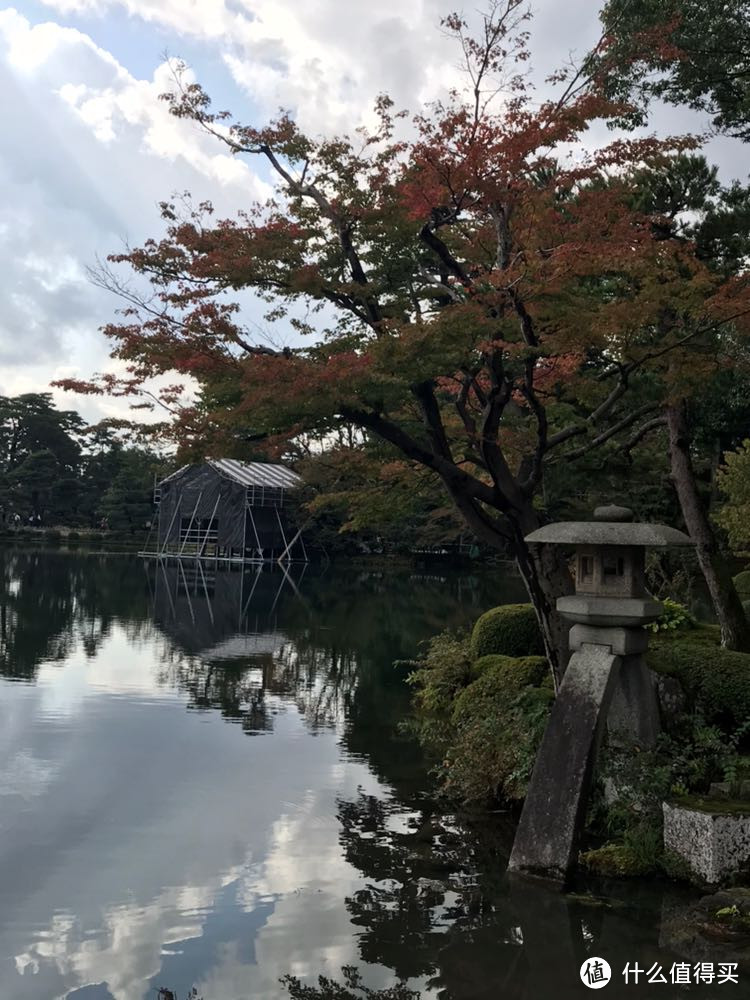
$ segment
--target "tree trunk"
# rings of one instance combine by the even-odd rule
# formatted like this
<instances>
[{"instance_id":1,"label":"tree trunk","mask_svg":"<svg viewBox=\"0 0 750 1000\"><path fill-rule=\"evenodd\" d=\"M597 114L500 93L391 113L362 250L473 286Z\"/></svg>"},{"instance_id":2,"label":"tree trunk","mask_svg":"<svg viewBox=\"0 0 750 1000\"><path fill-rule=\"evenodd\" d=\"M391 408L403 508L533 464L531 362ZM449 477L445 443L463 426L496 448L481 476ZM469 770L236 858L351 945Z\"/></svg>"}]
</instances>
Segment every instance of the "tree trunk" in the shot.
<instances>
[{"instance_id":1,"label":"tree trunk","mask_svg":"<svg viewBox=\"0 0 750 1000\"><path fill-rule=\"evenodd\" d=\"M722 645L730 649L750 652L750 627L732 580L731 573L722 556L704 504L698 491L689 450L691 438L688 426L685 400L667 406L667 415L670 443L671 472L688 532L695 543L700 567L705 578L721 629Z\"/></svg>"},{"instance_id":2,"label":"tree trunk","mask_svg":"<svg viewBox=\"0 0 750 1000\"><path fill-rule=\"evenodd\" d=\"M558 546L540 545L529 545L524 537L541 524L536 511L525 511L520 523L513 523L514 537L512 546L517 566L537 615L542 633L546 656L552 670L556 692L562 681L569 657L568 638L570 626L561 619L556 609L556 598L572 593L573 583L566 559Z\"/></svg>"},{"instance_id":3,"label":"tree trunk","mask_svg":"<svg viewBox=\"0 0 750 1000\"><path fill-rule=\"evenodd\" d=\"M476 505L460 491L448 484L448 490L467 524L479 539L504 552L513 556L539 621L545 652L555 681L555 691L559 688L568 660L568 640L569 626L564 623L556 611L556 598L573 592L573 583L566 561L558 546L530 545L524 540L526 535L542 525L540 519L530 500L523 509L506 512L509 532L502 532L490 521L482 516Z\"/></svg>"}]
</instances>

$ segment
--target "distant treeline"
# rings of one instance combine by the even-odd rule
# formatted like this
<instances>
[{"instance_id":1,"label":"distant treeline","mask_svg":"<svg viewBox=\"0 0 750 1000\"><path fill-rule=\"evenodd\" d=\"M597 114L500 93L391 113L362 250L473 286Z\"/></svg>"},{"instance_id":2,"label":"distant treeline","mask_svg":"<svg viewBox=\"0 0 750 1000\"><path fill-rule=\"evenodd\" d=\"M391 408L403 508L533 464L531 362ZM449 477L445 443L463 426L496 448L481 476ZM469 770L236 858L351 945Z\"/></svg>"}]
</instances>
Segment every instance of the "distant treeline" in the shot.
<instances>
[{"instance_id":1,"label":"distant treeline","mask_svg":"<svg viewBox=\"0 0 750 1000\"><path fill-rule=\"evenodd\" d=\"M155 476L167 474L173 466L170 460L146 448L127 444L116 424L89 426L77 412L57 410L49 393L30 393L12 397L0 397L0 521L3 529L26 525L106 529L133 533L144 530L153 516L153 488Z\"/></svg>"}]
</instances>

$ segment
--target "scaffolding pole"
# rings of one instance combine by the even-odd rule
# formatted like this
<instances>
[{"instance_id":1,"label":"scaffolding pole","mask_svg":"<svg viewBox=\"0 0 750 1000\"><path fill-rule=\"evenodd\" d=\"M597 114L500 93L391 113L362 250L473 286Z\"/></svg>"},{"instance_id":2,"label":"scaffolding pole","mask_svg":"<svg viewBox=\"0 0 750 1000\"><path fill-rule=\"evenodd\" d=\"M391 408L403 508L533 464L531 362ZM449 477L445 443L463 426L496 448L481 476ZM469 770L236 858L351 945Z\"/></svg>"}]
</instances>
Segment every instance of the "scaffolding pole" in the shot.
<instances>
[{"instance_id":1,"label":"scaffolding pole","mask_svg":"<svg viewBox=\"0 0 750 1000\"><path fill-rule=\"evenodd\" d=\"M167 543L171 534L172 526L173 528L174 521L180 508L180 503L181 495L177 502L171 519L169 525L165 538L160 551L160 554L163 555L165 551Z\"/></svg>"},{"instance_id":2,"label":"scaffolding pole","mask_svg":"<svg viewBox=\"0 0 750 1000\"><path fill-rule=\"evenodd\" d=\"M285 555L289 550L291 543L287 544L286 535L284 531L282 520L279 513L278 507L274 508L285 547L277 561L280 565Z\"/></svg>"},{"instance_id":3,"label":"scaffolding pole","mask_svg":"<svg viewBox=\"0 0 750 1000\"><path fill-rule=\"evenodd\" d=\"M186 533L179 551L179 555L181 558L186 543L189 537L195 517L197 511L201 500L203 491L201 490L199 494L193 511L190 520Z\"/></svg>"},{"instance_id":4,"label":"scaffolding pole","mask_svg":"<svg viewBox=\"0 0 750 1000\"><path fill-rule=\"evenodd\" d=\"M262 548L256 526L255 521L252 510L252 506L247 508L247 513L249 513L252 526L255 537L257 549L256 550L262 560Z\"/></svg>"},{"instance_id":5,"label":"scaffolding pole","mask_svg":"<svg viewBox=\"0 0 750 1000\"><path fill-rule=\"evenodd\" d=\"M255 570L255 578L249 595L242 609L240 623L246 617L248 610L262 571L262 567L258 566Z\"/></svg>"},{"instance_id":6,"label":"scaffolding pole","mask_svg":"<svg viewBox=\"0 0 750 1000\"><path fill-rule=\"evenodd\" d=\"M297 531L294 536L283 551L277 561L279 565L284 558L290 551L294 544L299 540L302 547L305 562L309 561L308 560L306 551L302 537L302 532L310 522L311 518L308 519ZM276 510L284 540L286 542L280 516Z\"/></svg>"},{"instance_id":7,"label":"scaffolding pole","mask_svg":"<svg viewBox=\"0 0 750 1000\"><path fill-rule=\"evenodd\" d=\"M212 627L215 623L211 599L208 592L206 580L202 565L200 560L196 560L196 564L200 574L203 586L204 593L206 598L206 602L209 614Z\"/></svg>"},{"instance_id":8,"label":"scaffolding pole","mask_svg":"<svg viewBox=\"0 0 750 1000\"><path fill-rule=\"evenodd\" d=\"M288 573L284 571L282 566L282 577L281 582L275 596L270 612L271 615L274 614L279 597L283 589L285 584L289 578Z\"/></svg>"},{"instance_id":9,"label":"scaffolding pole","mask_svg":"<svg viewBox=\"0 0 750 1000\"><path fill-rule=\"evenodd\" d=\"M176 617L176 612L174 602L172 598L169 581L167 576L164 562L160 561L157 565L160 567L164 580L166 591L173 617ZM158 569L156 576L158 581ZM155 599L156 597L156 590L155 592Z\"/></svg>"},{"instance_id":10,"label":"scaffolding pole","mask_svg":"<svg viewBox=\"0 0 750 1000\"><path fill-rule=\"evenodd\" d=\"M245 486L245 507L243 519L243 527L242 550L242 558L244 563L246 551L247 520L248 496L248 490Z\"/></svg>"},{"instance_id":11,"label":"scaffolding pole","mask_svg":"<svg viewBox=\"0 0 750 1000\"><path fill-rule=\"evenodd\" d=\"M203 542L198 551L198 556L202 556L208 541L208 539L216 512L222 495L219 494L216 500ZM218 558L218 533L215 547L217 560Z\"/></svg>"},{"instance_id":12,"label":"scaffolding pole","mask_svg":"<svg viewBox=\"0 0 750 1000\"><path fill-rule=\"evenodd\" d=\"M193 625L195 625L195 616L185 575L182 560L178 559L178 564L182 577L191 618Z\"/></svg>"}]
</instances>

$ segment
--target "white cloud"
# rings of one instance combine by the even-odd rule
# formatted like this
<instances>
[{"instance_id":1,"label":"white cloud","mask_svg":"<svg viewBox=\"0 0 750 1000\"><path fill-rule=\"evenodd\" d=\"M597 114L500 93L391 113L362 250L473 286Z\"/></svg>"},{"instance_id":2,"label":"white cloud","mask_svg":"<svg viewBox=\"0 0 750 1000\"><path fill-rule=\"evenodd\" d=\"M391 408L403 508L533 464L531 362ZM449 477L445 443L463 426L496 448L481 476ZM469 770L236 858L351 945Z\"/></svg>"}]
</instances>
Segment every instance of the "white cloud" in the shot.
<instances>
[{"instance_id":1,"label":"white cloud","mask_svg":"<svg viewBox=\"0 0 750 1000\"><path fill-rule=\"evenodd\" d=\"M304 128L315 133L349 131L360 122L370 123L373 98L382 90L391 93L398 107L416 108L463 81L455 46L438 28L440 18L453 6L445 0L386 0L370 5L341 0L43 0L55 21L35 25L15 9L0 10L0 127L6 140L0 156L0 180L5 196L0 215L0 255L4 278L4 308L0 321L0 394L44 389L61 370L83 377L112 364L98 327L112 319L118 302L84 280L86 266L129 241L136 245L162 231L156 205L176 191L192 190L196 200L213 199L220 217L269 194L261 163L227 155L221 146L187 122L173 118L158 95L171 87L169 65L155 61L164 39L173 53L187 45L196 79L216 81L217 67L224 66L236 89L217 98L249 123L260 124L282 106L291 109ZM574 0L566 5L540 0L532 31L532 49L539 76L589 48L598 36L598 21L588 0ZM141 30L140 66L145 52L155 52L154 70L134 74L125 55L116 59L105 43L107 18L124 18L136 37ZM710 148L726 177L738 175L738 145L724 139ZM67 398L66 405L81 405L88 418L125 411L122 401ZM660 115L663 132L699 128L702 123L683 110ZM263 310L243 296L250 323L259 321Z\"/></svg>"},{"instance_id":2,"label":"white cloud","mask_svg":"<svg viewBox=\"0 0 750 1000\"><path fill-rule=\"evenodd\" d=\"M98 257L119 249L124 239L136 245L162 229L155 205L176 191L191 190L197 199L210 198L224 216L271 192L251 163L232 156L189 123L173 118L158 95L171 87L170 67L162 62L147 80L136 77L86 31L53 21L35 25L15 9L0 11L0 84L7 99L0 110L0 128L13 139L0 156L0 177L9 207L0 214L0 257L5 263L6 308L0 322L0 393L43 390L60 375L83 377L113 365L98 327L112 319L118 302L87 282L84 271ZM441 9L437 0L404 5L394 0L369 8L339 0L306 4L245 0L230 5L222 0L123 0L45 0L58 19L126 12L131 19L174 33L176 51L182 39L204 42L206 54L218 55L253 103L250 113L264 119L282 105L293 108L304 126L318 132L349 128L367 116L375 94L388 88L402 104L434 96L455 74L452 59L443 56L444 41L434 29ZM56 395L64 405L80 407L89 419L126 412L123 401ZM263 310L249 303L250 323L259 321ZM86 26L96 36L96 19Z\"/></svg>"},{"instance_id":3,"label":"white cloud","mask_svg":"<svg viewBox=\"0 0 750 1000\"><path fill-rule=\"evenodd\" d=\"M15 971L2 971L3 997L64 997L81 986L106 981L115 1000L144 996L171 968L169 955L185 954L188 969L198 956L199 991L208 998L252 996L272 1000L278 996L278 975L291 970L306 976L357 960L357 944L343 896L362 885L362 877L342 855L336 811L337 798L386 792L361 760L342 760L334 733L311 736L295 705L285 701L287 712L275 715L274 737L250 740L216 713L183 713L184 696L163 688L155 676L153 636L141 645L126 645L118 624L93 661L85 662L77 650L63 663L41 665L36 685L20 690L0 729L0 764L8 756L0 777L0 792L25 793L27 810L2 813L0 851L15 919L0 928L0 954L15 958ZM22 877L28 851L36 850L26 830L50 830L50 843L31 878ZM25 733L29 751L14 753L19 733ZM376 970L386 986L390 973Z\"/></svg>"},{"instance_id":4,"label":"white cloud","mask_svg":"<svg viewBox=\"0 0 750 1000\"><path fill-rule=\"evenodd\" d=\"M47 390L51 380L62 375L86 377L96 370L112 369L106 341L97 328L113 318L118 301L89 282L85 271L98 257L121 249L124 240L137 244L160 229L157 204L175 191L192 190L198 200L211 197L220 212L230 214L236 205L267 196L270 189L247 165L219 149L189 123L173 118L159 96L169 84L169 66L158 65L149 81L137 79L83 32L55 24L34 25L13 9L0 12L0 81L5 97L0 110L0 129L13 141L5 143L0 158L0 182L5 192L0 217L0 259L3 265L4 308L0 317L0 394ZM80 405L88 419L125 413L125 403L92 397L83 401L55 392L62 406Z\"/></svg>"},{"instance_id":5,"label":"white cloud","mask_svg":"<svg viewBox=\"0 0 750 1000\"><path fill-rule=\"evenodd\" d=\"M280 106L291 107L305 128L324 131L349 129L363 119L378 92L388 90L398 102L411 104L430 99L461 78L456 69L455 47L437 29L446 6L439 0L420 0L406 5L400 0L386 0L376 5L351 4L350 0L321 0L302 4L287 0L240 0L236 3L215 0L43 0L48 7L63 15L93 13L103 16L116 9L175 34L176 38L197 39L217 48L237 83L248 93L264 115L272 114Z\"/></svg>"},{"instance_id":6,"label":"white cloud","mask_svg":"<svg viewBox=\"0 0 750 1000\"><path fill-rule=\"evenodd\" d=\"M3 796L18 796L26 801L44 793L54 778L56 769L52 763L33 756L29 751L24 749L15 751L12 755L5 759L0 767L0 802Z\"/></svg>"}]
</instances>

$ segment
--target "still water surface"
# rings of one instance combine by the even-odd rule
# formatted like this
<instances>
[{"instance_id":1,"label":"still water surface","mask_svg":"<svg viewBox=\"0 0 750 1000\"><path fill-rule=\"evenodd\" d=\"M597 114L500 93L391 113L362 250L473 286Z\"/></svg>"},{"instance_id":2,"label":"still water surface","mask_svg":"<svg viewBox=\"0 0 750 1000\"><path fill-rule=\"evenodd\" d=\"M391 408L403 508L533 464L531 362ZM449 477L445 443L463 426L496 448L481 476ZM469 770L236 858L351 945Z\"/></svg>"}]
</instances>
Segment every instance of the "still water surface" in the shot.
<instances>
[{"instance_id":1,"label":"still water surface","mask_svg":"<svg viewBox=\"0 0 750 1000\"><path fill-rule=\"evenodd\" d=\"M448 626L464 625L495 604L524 598L514 577L342 568L197 573L192 563L158 567L129 556L4 551L0 556L0 992L1 1000L144 1000L167 986L182 1000L194 985L206 1000L284 998L278 977L290 973L312 983L319 973L340 979L342 965L358 965L368 986L382 989L403 978L427 997L475 1000L587 996L577 972L586 954L605 955L618 976L626 960L672 962L661 916L685 904L680 892L649 885L618 887L607 905L579 902L528 886L510 887L503 875L513 833L510 819L501 813L482 823L444 814L431 798L429 775L417 747L398 730L410 697L393 660L415 655L419 641ZM606 996L647 995L612 983ZM660 997L678 996L669 985L658 988Z\"/></svg>"}]
</instances>

